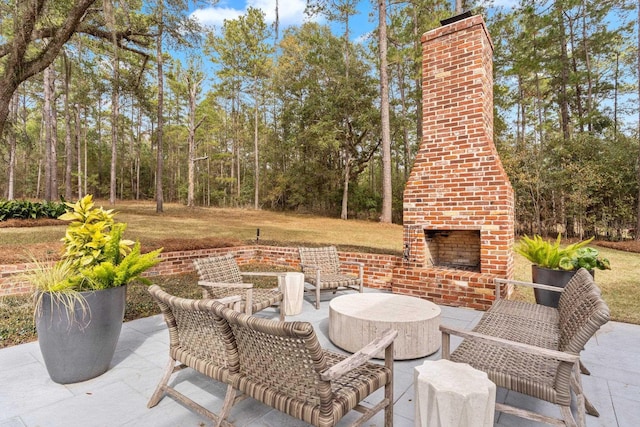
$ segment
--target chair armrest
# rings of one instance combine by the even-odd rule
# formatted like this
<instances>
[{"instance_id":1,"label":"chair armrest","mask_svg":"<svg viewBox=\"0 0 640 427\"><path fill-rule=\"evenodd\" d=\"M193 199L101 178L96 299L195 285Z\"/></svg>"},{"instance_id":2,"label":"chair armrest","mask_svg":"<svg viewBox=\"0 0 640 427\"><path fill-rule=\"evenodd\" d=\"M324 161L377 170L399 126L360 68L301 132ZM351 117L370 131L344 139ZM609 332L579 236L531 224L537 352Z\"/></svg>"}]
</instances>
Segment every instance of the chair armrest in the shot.
<instances>
[{"instance_id":1,"label":"chair armrest","mask_svg":"<svg viewBox=\"0 0 640 427\"><path fill-rule=\"evenodd\" d=\"M397 330L389 329L370 343L349 357L324 371L320 376L322 380L331 381L336 379L365 363L377 354L382 350L393 344L394 341L398 334Z\"/></svg>"},{"instance_id":2,"label":"chair armrest","mask_svg":"<svg viewBox=\"0 0 640 427\"><path fill-rule=\"evenodd\" d=\"M494 279L495 287L495 299L498 300L500 299L501 291L501 285L512 285L523 286L533 288L541 289L560 293L564 291L563 287L550 286L548 285L531 282L504 279L500 278Z\"/></svg>"},{"instance_id":3,"label":"chair armrest","mask_svg":"<svg viewBox=\"0 0 640 427\"><path fill-rule=\"evenodd\" d=\"M233 303L240 302L242 299L242 297L237 295L235 296L231 296L218 299L214 300L219 302L222 304L227 305Z\"/></svg>"},{"instance_id":4,"label":"chair armrest","mask_svg":"<svg viewBox=\"0 0 640 427\"><path fill-rule=\"evenodd\" d=\"M252 315L253 293L253 284L249 283L225 283L202 281L198 281L198 285L202 288L203 298L207 298L208 297L206 288L214 288L237 289L242 289L247 291L244 293L244 297L237 300L234 304L233 310L240 311L241 303L243 299L245 303L245 314Z\"/></svg>"},{"instance_id":5,"label":"chair armrest","mask_svg":"<svg viewBox=\"0 0 640 427\"><path fill-rule=\"evenodd\" d=\"M341 262L341 264L348 265L356 265L360 267L364 267L364 263L363 262L355 261L343 261L345 262Z\"/></svg>"},{"instance_id":6,"label":"chair armrest","mask_svg":"<svg viewBox=\"0 0 640 427\"><path fill-rule=\"evenodd\" d=\"M216 282L202 281L198 281L198 286L211 287L232 288L245 289L249 289L253 288L253 284L249 283L228 283Z\"/></svg>"},{"instance_id":7,"label":"chair armrest","mask_svg":"<svg viewBox=\"0 0 640 427\"><path fill-rule=\"evenodd\" d=\"M308 264L300 264L300 267L302 270L307 269L319 270L320 269L319 266Z\"/></svg>"},{"instance_id":8,"label":"chair armrest","mask_svg":"<svg viewBox=\"0 0 640 427\"><path fill-rule=\"evenodd\" d=\"M241 276L251 276L258 277L262 276L267 277L280 277L286 275L286 272L240 272Z\"/></svg>"},{"instance_id":9,"label":"chair armrest","mask_svg":"<svg viewBox=\"0 0 640 427\"><path fill-rule=\"evenodd\" d=\"M522 352L559 360L563 362L571 363L575 363L579 361L579 355L565 352L538 347L531 345L508 340L483 334L473 331L466 330L440 325L440 330L443 335L442 353L444 358L449 359L449 335L459 336L465 339L483 341L490 344L511 349Z\"/></svg>"}]
</instances>

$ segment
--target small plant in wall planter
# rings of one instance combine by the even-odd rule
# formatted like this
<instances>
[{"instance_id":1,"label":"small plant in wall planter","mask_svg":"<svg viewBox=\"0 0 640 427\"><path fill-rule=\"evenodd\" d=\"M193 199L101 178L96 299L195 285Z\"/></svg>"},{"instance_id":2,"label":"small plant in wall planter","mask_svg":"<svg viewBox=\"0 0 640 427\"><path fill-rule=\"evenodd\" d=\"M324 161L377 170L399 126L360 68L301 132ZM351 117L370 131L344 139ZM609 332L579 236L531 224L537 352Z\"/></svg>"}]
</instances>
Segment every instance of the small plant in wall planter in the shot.
<instances>
[{"instance_id":1,"label":"small plant in wall planter","mask_svg":"<svg viewBox=\"0 0 640 427\"><path fill-rule=\"evenodd\" d=\"M604 270L611 269L610 263L608 259L600 257L599 252L595 249L586 246L594 240L593 238L570 244L561 248L561 234L558 235L555 241L549 241L544 239L539 235L535 235L531 238L526 235L522 237L516 246L515 251L523 256L537 266L544 268L569 271L584 268L588 270L599 269Z\"/></svg>"},{"instance_id":2,"label":"small plant in wall planter","mask_svg":"<svg viewBox=\"0 0 640 427\"><path fill-rule=\"evenodd\" d=\"M67 212L59 218L70 222L63 238L64 250L61 260L52 265L37 261L33 270L27 273L27 278L35 287L35 316L39 343L49 374L54 381L64 384L86 380L102 374L107 370L114 353L122 325L126 300L126 285L134 280L150 283L141 276L145 271L159 263L161 249L142 254L139 243L123 239L126 224L115 222L114 211L96 207L90 194L73 204L67 203Z\"/></svg>"},{"instance_id":3,"label":"small plant in wall planter","mask_svg":"<svg viewBox=\"0 0 640 427\"><path fill-rule=\"evenodd\" d=\"M611 268L609 260L599 256L599 251L586 246L593 241L593 237L589 239L561 247L561 236L559 233L555 241L547 241L537 234L531 238L525 235L513 249L533 263L532 268L532 276L533 282L558 287L564 287L579 268L585 268L594 276L594 269L606 270ZM558 306L560 294L556 292L534 288L535 300L540 304L554 307Z\"/></svg>"}]
</instances>

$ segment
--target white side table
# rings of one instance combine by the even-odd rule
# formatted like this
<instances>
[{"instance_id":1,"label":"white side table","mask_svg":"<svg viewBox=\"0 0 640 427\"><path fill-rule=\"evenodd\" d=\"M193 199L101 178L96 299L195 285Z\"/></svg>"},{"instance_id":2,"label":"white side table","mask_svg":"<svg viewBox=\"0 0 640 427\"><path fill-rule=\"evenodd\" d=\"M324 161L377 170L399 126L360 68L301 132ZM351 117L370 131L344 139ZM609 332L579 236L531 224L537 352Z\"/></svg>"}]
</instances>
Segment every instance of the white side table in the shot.
<instances>
[{"instance_id":1,"label":"white side table","mask_svg":"<svg viewBox=\"0 0 640 427\"><path fill-rule=\"evenodd\" d=\"M284 297L280 308L283 312L285 316L297 315L302 312L302 308L304 289L304 274L299 272L287 272L278 276L278 283L279 287L284 293Z\"/></svg>"},{"instance_id":2,"label":"white side table","mask_svg":"<svg viewBox=\"0 0 640 427\"><path fill-rule=\"evenodd\" d=\"M435 361L426 361L420 366L414 367L415 407L415 427L493 427L494 420L496 385L488 379L486 373L479 371L464 363L458 363L442 359Z\"/></svg>"}]
</instances>

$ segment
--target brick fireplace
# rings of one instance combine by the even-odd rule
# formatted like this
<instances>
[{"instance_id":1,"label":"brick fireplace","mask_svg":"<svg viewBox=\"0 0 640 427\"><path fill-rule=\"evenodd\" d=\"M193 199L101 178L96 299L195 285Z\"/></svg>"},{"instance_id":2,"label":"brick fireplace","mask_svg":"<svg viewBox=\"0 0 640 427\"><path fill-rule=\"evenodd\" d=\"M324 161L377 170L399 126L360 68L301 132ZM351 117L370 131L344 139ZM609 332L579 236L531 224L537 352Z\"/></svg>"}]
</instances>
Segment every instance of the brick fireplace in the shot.
<instances>
[{"instance_id":1,"label":"brick fireplace","mask_svg":"<svg viewBox=\"0 0 640 427\"><path fill-rule=\"evenodd\" d=\"M392 288L394 292L428 298L438 303L483 309L490 305L494 295L493 278L513 276L514 208L513 191L493 142L493 114L492 43L481 16L471 16L448 24L424 34L422 38L423 58L423 138L405 190L403 203L404 253L402 265L394 270Z\"/></svg>"}]
</instances>

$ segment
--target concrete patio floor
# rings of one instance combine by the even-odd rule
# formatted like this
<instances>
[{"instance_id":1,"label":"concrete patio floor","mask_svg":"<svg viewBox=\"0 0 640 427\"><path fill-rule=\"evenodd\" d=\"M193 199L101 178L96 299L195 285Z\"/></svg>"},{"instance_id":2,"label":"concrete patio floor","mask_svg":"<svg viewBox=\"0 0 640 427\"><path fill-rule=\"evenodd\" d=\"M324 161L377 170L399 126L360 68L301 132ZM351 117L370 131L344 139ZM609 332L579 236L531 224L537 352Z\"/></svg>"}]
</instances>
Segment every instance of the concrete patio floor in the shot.
<instances>
[{"instance_id":1,"label":"concrete patio floor","mask_svg":"<svg viewBox=\"0 0 640 427\"><path fill-rule=\"evenodd\" d=\"M161 315L124 323L117 351L109 371L97 378L77 384L59 385L49 380L37 342L0 349L0 427L113 427L117 426L154 427L198 426L211 425L210 421L188 410L170 397L165 397L155 408L147 409L146 404L161 376L168 359L168 333ZM582 377L585 392L601 414L599 418L587 416L587 426L640 427L640 326L609 321L591 340L582 354L584 362L593 374ZM414 404L413 369L427 359L436 360L441 357L439 352L427 358L395 362L395 387L394 426L407 427L414 425ZM308 425L250 399L246 399L233 408L229 420L237 426L303 426ZM226 388L190 370L183 370L173 381L175 387L216 413L221 407ZM311 321L324 348L337 350L328 339L328 301L335 296L328 294L322 302L320 310L314 310L309 300L305 299L302 314L287 319ZM519 394L498 389L497 400L535 410L556 417L560 415L557 407ZM481 312L460 308L442 307L442 324L459 327L470 328L481 316ZM496 413L496 426L537 426L541 424L507 415ZM383 416L379 415L364 425L381 426ZM339 425L347 425L358 414L352 412ZM276 312L269 309L261 314L266 317L277 317Z\"/></svg>"}]
</instances>

